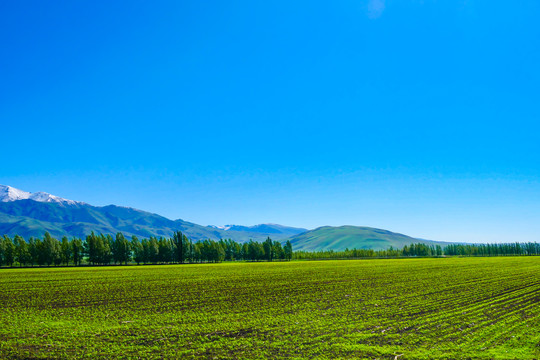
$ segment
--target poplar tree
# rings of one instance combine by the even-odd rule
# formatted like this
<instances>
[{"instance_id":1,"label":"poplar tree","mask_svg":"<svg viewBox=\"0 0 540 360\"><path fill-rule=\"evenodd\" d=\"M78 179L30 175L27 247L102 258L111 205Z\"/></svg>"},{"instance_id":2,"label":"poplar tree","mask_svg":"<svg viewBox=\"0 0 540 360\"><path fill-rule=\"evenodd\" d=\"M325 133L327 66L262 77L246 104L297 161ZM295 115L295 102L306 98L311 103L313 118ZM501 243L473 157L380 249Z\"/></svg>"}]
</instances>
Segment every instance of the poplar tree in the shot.
<instances>
[{"instance_id":1,"label":"poplar tree","mask_svg":"<svg viewBox=\"0 0 540 360\"><path fill-rule=\"evenodd\" d=\"M274 241L272 246L273 256L276 259L284 260L284 251L280 242L276 241Z\"/></svg>"},{"instance_id":2,"label":"poplar tree","mask_svg":"<svg viewBox=\"0 0 540 360\"><path fill-rule=\"evenodd\" d=\"M66 266L69 265L72 255L72 247L67 237L63 235L61 243L61 260Z\"/></svg>"},{"instance_id":3,"label":"poplar tree","mask_svg":"<svg viewBox=\"0 0 540 360\"><path fill-rule=\"evenodd\" d=\"M5 235L4 238L4 262L6 265L13 266L14 260L15 262L16 249L14 244L12 240L9 236Z\"/></svg>"},{"instance_id":4,"label":"poplar tree","mask_svg":"<svg viewBox=\"0 0 540 360\"><path fill-rule=\"evenodd\" d=\"M30 237L28 242L29 260L29 261L33 267L35 264L39 264L40 250L40 241L38 238L37 241L34 237Z\"/></svg>"},{"instance_id":5,"label":"poplar tree","mask_svg":"<svg viewBox=\"0 0 540 360\"><path fill-rule=\"evenodd\" d=\"M270 237L267 237L263 244L264 253L266 257L266 260L271 262L273 259L273 245L272 241Z\"/></svg>"},{"instance_id":6,"label":"poplar tree","mask_svg":"<svg viewBox=\"0 0 540 360\"><path fill-rule=\"evenodd\" d=\"M85 247L86 255L88 256L88 260L91 264L95 264L98 263L98 241L97 237L93 231L92 230L91 234L86 237Z\"/></svg>"},{"instance_id":7,"label":"poplar tree","mask_svg":"<svg viewBox=\"0 0 540 360\"><path fill-rule=\"evenodd\" d=\"M125 238L123 234L119 232L116 235L116 240L114 241L113 252L113 258L115 263L119 261L120 265L123 261L127 266L127 262L131 260L131 250L129 241Z\"/></svg>"},{"instance_id":8,"label":"poplar tree","mask_svg":"<svg viewBox=\"0 0 540 360\"><path fill-rule=\"evenodd\" d=\"M133 252L133 258L137 264L139 264L145 260L144 253L144 249L142 244L139 240L135 235L133 235L131 241L131 248Z\"/></svg>"},{"instance_id":9,"label":"poplar tree","mask_svg":"<svg viewBox=\"0 0 540 360\"><path fill-rule=\"evenodd\" d=\"M78 238L73 238L71 242L71 251L73 263L80 266L84 255L84 248L82 240Z\"/></svg>"},{"instance_id":10,"label":"poplar tree","mask_svg":"<svg viewBox=\"0 0 540 360\"><path fill-rule=\"evenodd\" d=\"M289 261L292 259L293 251L292 245L290 241L288 239L284 247L284 253L285 259Z\"/></svg>"},{"instance_id":11,"label":"poplar tree","mask_svg":"<svg viewBox=\"0 0 540 360\"><path fill-rule=\"evenodd\" d=\"M60 251L61 253L60 245L57 239L53 238L48 232L46 232L43 240L42 247L43 257L44 263L49 266L52 264L58 264L61 262L61 258Z\"/></svg>"},{"instance_id":12,"label":"poplar tree","mask_svg":"<svg viewBox=\"0 0 540 360\"><path fill-rule=\"evenodd\" d=\"M1 266L6 264L5 259L5 246L4 237L0 236L0 266Z\"/></svg>"},{"instance_id":13,"label":"poplar tree","mask_svg":"<svg viewBox=\"0 0 540 360\"><path fill-rule=\"evenodd\" d=\"M21 236L17 235L14 238L14 244L16 248L16 260L19 264L21 267L26 264L30 262L30 255L28 247L28 245L24 239Z\"/></svg>"},{"instance_id":14,"label":"poplar tree","mask_svg":"<svg viewBox=\"0 0 540 360\"><path fill-rule=\"evenodd\" d=\"M173 240L175 256L174 257L176 262L181 263L185 262L184 261L184 250L183 241L184 235L179 231L174 231L173 236L172 240Z\"/></svg>"}]
</instances>

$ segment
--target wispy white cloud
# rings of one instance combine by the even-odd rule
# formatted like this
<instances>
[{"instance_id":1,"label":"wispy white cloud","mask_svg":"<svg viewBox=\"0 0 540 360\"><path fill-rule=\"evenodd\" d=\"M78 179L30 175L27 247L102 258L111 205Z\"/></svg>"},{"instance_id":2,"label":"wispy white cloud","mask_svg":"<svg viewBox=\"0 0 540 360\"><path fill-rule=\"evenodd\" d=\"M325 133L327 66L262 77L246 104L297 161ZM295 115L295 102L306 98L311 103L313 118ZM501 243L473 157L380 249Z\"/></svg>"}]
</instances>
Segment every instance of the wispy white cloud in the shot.
<instances>
[{"instance_id":1,"label":"wispy white cloud","mask_svg":"<svg viewBox=\"0 0 540 360\"><path fill-rule=\"evenodd\" d=\"M379 18L382 14L385 8L385 0L369 0L368 7L368 17L372 19L374 19Z\"/></svg>"}]
</instances>

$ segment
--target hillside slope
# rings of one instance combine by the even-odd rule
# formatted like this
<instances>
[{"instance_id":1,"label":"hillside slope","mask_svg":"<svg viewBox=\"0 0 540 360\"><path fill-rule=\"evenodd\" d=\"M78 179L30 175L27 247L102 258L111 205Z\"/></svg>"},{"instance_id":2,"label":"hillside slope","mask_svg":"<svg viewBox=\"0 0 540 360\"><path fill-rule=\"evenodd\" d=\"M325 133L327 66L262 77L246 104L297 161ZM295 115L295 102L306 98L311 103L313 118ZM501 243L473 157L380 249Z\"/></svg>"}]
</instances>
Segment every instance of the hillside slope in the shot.
<instances>
[{"instance_id":1,"label":"hillside slope","mask_svg":"<svg viewBox=\"0 0 540 360\"><path fill-rule=\"evenodd\" d=\"M338 227L324 226L289 238L295 250L315 251L322 250L333 250L338 251L347 249L369 249L380 250L389 248L391 246L394 248L401 248L406 245L419 242L431 245L444 245L449 243L419 239L386 230L367 227L349 226L342 226Z\"/></svg>"}]
</instances>

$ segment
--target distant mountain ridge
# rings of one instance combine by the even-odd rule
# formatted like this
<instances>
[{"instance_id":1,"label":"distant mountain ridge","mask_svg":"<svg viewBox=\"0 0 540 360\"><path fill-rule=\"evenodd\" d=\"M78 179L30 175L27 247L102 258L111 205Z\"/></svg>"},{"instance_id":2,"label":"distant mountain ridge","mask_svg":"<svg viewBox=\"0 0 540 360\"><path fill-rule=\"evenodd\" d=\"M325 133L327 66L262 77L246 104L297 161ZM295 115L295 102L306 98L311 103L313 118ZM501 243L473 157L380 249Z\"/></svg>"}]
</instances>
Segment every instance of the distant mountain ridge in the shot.
<instances>
[{"instance_id":1,"label":"distant mountain ridge","mask_svg":"<svg viewBox=\"0 0 540 360\"><path fill-rule=\"evenodd\" d=\"M251 232L269 234L286 234L293 235L307 231L307 229L301 228L290 227L277 224L260 224L252 226L232 225L219 226L209 225L210 227L226 231L236 231Z\"/></svg>"},{"instance_id":2,"label":"distant mountain ridge","mask_svg":"<svg viewBox=\"0 0 540 360\"><path fill-rule=\"evenodd\" d=\"M39 202L44 202L74 205L77 204L84 204L84 203L66 199L43 192L32 193L24 191L8 186L4 185L0 185L0 202L8 202L22 200L33 200Z\"/></svg>"},{"instance_id":3,"label":"distant mountain ridge","mask_svg":"<svg viewBox=\"0 0 540 360\"><path fill-rule=\"evenodd\" d=\"M182 220L171 220L159 215L127 207L112 205L99 207L76 201L65 199L46 193L31 193L0 184L0 234L6 234L12 236L17 234L27 238L31 236L40 237L47 231L56 237L69 236L84 237L92 231L97 233L112 234L120 232L127 236L134 235L140 237L158 236L171 237L174 231L181 231L194 240L230 238L240 242L252 240L261 241L269 237L275 240L282 240L296 234L307 231L306 229L296 228L273 224L262 224L249 227L236 225L223 229L216 227L200 225Z\"/></svg>"}]
</instances>

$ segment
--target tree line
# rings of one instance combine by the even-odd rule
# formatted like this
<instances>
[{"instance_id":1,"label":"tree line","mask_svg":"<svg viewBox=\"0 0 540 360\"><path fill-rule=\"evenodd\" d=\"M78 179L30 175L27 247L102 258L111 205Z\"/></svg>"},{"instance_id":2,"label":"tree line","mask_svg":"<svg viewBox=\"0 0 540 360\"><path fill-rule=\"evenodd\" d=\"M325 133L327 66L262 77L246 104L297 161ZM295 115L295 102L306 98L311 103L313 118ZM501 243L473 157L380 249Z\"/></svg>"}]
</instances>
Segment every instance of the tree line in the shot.
<instances>
[{"instance_id":1,"label":"tree line","mask_svg":"<svg viewBox=\"0 0 540 360\"><path fill-rule=\"evenodd\" d=\"M540 255L540 244L535 242L521 243L514 243L483 244L453 244L445 246L444 251L445 255L470 256L519 256L523 255L528 256L535 256Z\"/></svg>"},{"instance_id":2,"label":"tree line","mask_svg":"<svg viewBox=\"0 0 540 360\"><path fill-rule=\"evenodd\" d=\"M182 263L216 262L242 260L249 261L260 261L291 260L293 253L292 244L288 241L283 245L277 241L272 241L269 237L263 242L250 241L242 244L229 239L222 239L218 241L208 240L193 242L183 233L176 231L172 238L156 237L145 238L141 240L134 236L129 239L117 232L116 236L92 233L84 239L76 238L69 239L65 236L60 240L53 238L47 231L42 239L31 237L27 241L17 234L13 239L6 235L0 238L0 266L12 266L16 263L20 266L69 265L79 266L84 264L97 265L122 264L134 263L139 264L159 264Z\"/></svg>"},{"instance_id":3,"label":"tree line","mask_svg":"<svg viewBox=\"0 0 540 360\"><path fill-rule=\"evenodd\" d=\"M409 257L429 257L452 256L531 256L540 255L540 244L531 242L527 243L511 243L489 244L450 244L443 247L439 245L429 245L422 243L415 243L407 245L400 249L392 248L383 250L361 249L348 249L341 251L328 250L324 251L295 251L293 258L296 259L306 260L325 259L345 259L368 258L386 258Z\"/></svg>"},{"instance_id":4,"label":"tree line","mask_svg":"<svg viewBox=\"0 0 540 360\"><path fill-rule=\"evenodd\" d=\"M400 249L392 247L383 250L363 249L346 249L342 251L327 250L311 252L309 251L297 251L293 254L295 259L309 260L316 259L344 259L367 258L387 258L408 257L431 256L441 256L445 254L442 247L438 245L428 245L421 243L412 243L414 244L406 245Z\"/></svg>"},{"instance_id":5,"label":"tree line","mask_svg":"<svg viewBox=\"0 0 540 360\"><path fill-rule=\"evenodd\" d=\"M463 244L450 244L445 246L416 243L407 245L400 249L391 247L385 250L357 249L338 251L331 250L323 251L294 251L289 240L284 245L269 238L262 242L252 241L239 243L231 239L223 239L216 241L210 239L194 242L178 230L171 238L153 237L138 239L135 235L128 239L120 232L116 236L92 233L83 239L63 237L59 240L54 238L47 232L42 239L31 237L27 241L17 234L13 239L8 236L0 236L0 266L69 265L79 266L85 264L95 265L126 264L131 263L146 264L194 263L232 261L240 260L247 261L301 260L332 259L377 258L448 256L495 256L540 255L540 243Z\"/></svg>"}]
</instances>

